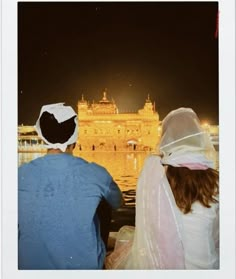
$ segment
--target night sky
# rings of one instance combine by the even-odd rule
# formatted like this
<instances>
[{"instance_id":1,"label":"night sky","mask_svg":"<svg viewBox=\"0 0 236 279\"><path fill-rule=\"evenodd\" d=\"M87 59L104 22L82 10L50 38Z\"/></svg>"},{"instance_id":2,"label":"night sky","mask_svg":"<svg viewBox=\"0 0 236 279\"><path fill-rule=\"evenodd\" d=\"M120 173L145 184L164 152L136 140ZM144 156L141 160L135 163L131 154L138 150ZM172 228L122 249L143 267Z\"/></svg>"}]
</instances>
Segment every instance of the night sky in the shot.
<instances>
[{"instance_id":1,"label":"night sky","mask_svg":"<svg viewBox=\"0 0 236 279\"><path fill-rule=\"evenodd\" d=\"M18 2L18 124L34 125L38 117L41 106L48 103L64 102L77 110L77 103L83 93L86 100L98 102L102 97L102 92L106 87L108 99L114 99L120 112L135 112L143 106L148 94L155 103L161 119L171 110L183 106L193 108L199 116L202 121L208 120L212 124L218 124L218 36L216 36L218 3L214 2L102 2Z\"/></svg>"}]
</instances>

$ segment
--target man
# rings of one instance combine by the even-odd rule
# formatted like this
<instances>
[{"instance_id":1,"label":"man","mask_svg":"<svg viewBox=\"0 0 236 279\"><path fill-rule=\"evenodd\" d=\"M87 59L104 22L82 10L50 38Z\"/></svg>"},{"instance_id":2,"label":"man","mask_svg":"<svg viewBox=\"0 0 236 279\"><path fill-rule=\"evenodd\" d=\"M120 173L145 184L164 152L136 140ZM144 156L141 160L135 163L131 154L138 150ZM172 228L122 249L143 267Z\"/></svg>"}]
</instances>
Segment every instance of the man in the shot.
<instances>
[{"instance_id":1,"label":"man","mask_svg":"<svg viewBox=\"0 0 236 279\"><path fill-rule=\"evenodd\" d=\"M78 135L78 126L77 115L71 107L59 103L43 106L36 124L36 131L44 141L48 149L47 155L43 156L19 167L18 190L18 219L19 225L18 248L18 269L102 269L106 252L105 245L101 237L99 220L97 212L100 202L104 199L113 209L120 208L122 201L122 193L106 169L94 163L89 163L81 158L75 157L72 154Z\"/></svg>"}]
</instances>

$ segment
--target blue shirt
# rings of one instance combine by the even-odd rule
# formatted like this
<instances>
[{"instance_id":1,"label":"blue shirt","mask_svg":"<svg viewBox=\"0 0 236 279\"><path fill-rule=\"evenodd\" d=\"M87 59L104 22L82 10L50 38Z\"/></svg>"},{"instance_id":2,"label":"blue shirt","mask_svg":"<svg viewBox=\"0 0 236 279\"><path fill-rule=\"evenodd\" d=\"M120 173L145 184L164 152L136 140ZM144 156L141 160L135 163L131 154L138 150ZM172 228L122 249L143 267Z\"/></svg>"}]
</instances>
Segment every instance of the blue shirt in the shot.
<instances>
[{"instance_id":1,"label":"blue shirt","mask_svg":"<svg viewBox=\"0 0 236 279\"><path fill-rule=\"evenodd\" d=\"M103 197L113 208L117 208L121 205L122 195L120 190L106 169L94 163L90 163L80 158L64 153L61 154L49 154L32 161L19 167L18 176L18 221L19 225L18 248L18 261L19 269L102 269L106 252L105 247L100 235L99 221L96 212L97 206Z\"/></svg>"}]
</instances>

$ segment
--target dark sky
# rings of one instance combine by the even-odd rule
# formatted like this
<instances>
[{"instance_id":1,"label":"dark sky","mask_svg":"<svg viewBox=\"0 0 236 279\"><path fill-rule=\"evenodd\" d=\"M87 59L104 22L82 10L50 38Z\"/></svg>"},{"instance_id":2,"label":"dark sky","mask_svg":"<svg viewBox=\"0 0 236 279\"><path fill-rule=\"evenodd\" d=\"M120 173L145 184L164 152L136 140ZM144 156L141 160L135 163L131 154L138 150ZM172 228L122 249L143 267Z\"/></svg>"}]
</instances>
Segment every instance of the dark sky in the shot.
<instances>
[{"instance_id":1,"label":"dark sky","mask_svg":"<svg viewBox=\"0 0 236 279\"><path fill-rule=\"evenodd\" d=\"M197 113L201 120L207 120L213 124L218 124L218 39L215 35L218 6L218 2L102 2L18 2L18 124L35 125L41 106L48 103L64 102L77 110L77 103L83 93L87 101L99 101L102 97L103 90L107 87L108 99L114 99L120 111L136 111L143 106L148 93L155 104L161 120L171 110L181 106L192 107Z\"/></svg>"}]
</instances>

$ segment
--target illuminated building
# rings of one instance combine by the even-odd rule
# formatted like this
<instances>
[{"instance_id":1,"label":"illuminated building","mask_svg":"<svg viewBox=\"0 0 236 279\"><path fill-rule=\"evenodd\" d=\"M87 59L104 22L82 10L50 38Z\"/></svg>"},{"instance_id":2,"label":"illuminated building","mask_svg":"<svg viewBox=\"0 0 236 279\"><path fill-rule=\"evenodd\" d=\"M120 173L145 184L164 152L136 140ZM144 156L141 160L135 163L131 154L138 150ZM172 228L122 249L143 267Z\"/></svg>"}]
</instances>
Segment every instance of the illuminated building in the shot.
<instances>
[{"instance_id":1,"label":"illuminated building","mask_svg":"<svg viewBox=\"0 0 236 279\"><path fill-rule=\"evenodd\" d=\"M105 90L102 98L99 102L90 104L84 97L78 102L79 132L78 147L83 150L150 150L155 148L158 140L158 134L159 116L154 107L149 97L147 98L143 108L136 113L119 113L118 109L114 101L110 101L107 97Z\"/></svg>"}]
</instances>

